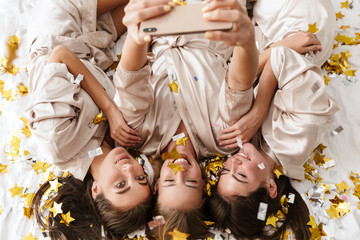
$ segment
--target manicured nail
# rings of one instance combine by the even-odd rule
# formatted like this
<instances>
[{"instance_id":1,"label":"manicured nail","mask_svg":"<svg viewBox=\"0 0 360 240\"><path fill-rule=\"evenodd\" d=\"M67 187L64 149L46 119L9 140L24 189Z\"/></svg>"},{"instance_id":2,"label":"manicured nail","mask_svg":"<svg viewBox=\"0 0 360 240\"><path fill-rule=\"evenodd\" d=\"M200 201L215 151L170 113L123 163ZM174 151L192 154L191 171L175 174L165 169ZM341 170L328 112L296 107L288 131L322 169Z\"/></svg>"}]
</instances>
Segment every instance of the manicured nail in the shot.
<instances>
[{"instance_id":1,"label":"manicured nail","mask_svg":"<svg viewBox=\"0 0 360 240\"><path fill-rule=\"evenodd\" d=\"M165 12L167 12L171 10L171 7L169 5L165 5L163 8Z\"/></svg>"},{"instance_id":2,"label":"manicured nail","mask_svg":"<svg viewBox=\"0 0 360 240\"><path fill-rule=\"evenodd\" d=\"M203 14L203 18L208 19L210 17L210 13L207 12Z\"/></svg>"},{"instance_id":3,"label":"manicured nail","mask_svg":"<svg viewBox=\"0 0 360 240\"><path fill-rule=\"evenodd\" d=\"M205 38L210 39L213 37L213 34L209 32L206 32L205 34Z\"/></svg>"},{"instance_id":4,"label":"manicured nail","mask_svg":"<svg viewBox=\"0 0 360 240\"><path fill-rule=\"evenodd\" d=\"M205 5L202 9L203 14L204 13L208 11L209 7L207 4L206 7Z\"/></svg>"},{"instance_id":5,"label":"manicured nail","mask_svg":"<svg viewBox=\"0 0 360 240\"><path fill-rule=\"evenodd\" d=\"M168 5L172 7L175 7L176 5L176 3L174 2L168 2Z\"/></svg>"},{"instance_id":6,"label":"manicured nail","mask_svg":"<svg viewBox=\"0 0 360 240\"><path fill-rule=\"evenodd\" d=\"M147 34L144 38L144 41L149 42L151 41L151 37L148 35Z\"/></svg>"}]
</instances>

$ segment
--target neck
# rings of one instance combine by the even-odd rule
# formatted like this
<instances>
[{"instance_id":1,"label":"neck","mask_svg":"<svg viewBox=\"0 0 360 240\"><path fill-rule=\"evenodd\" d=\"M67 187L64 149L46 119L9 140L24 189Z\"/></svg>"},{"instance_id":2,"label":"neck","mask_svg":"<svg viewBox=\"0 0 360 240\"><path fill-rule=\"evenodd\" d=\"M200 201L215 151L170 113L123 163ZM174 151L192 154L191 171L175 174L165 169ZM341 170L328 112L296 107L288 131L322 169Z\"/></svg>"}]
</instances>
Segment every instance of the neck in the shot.
<instances>
[{"instance_id":1,"label":"neck","mask_svg":"<svg viewBox=\"0 0 360 240\"><path fill-rule=\"evenodd\" d=\"M104 140L101 146L101 147L103 154L100 155L95 157L90 166L90 170L89 168L90 173L95 181L97 181L100 170L101 165L103 162L108 153L112 150L112 147L105 141Z\"/></svg>"}]
</instances>

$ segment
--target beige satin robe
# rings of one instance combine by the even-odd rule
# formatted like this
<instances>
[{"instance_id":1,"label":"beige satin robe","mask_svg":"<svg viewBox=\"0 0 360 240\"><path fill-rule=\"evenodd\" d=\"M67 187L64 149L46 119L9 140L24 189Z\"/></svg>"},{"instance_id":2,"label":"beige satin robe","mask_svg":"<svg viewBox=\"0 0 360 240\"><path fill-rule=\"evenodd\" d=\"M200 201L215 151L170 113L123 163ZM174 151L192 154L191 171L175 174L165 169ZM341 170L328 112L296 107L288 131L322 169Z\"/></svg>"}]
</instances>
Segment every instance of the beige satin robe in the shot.
<instances>
[{"instance_id":1,"label":"beige satin robe","mask_svg":"<svg viewBox=\"0 0 360 240\"><path fill-rule=\"evenodd\" d=\"M268 115L261 128L262 138L261 147L276 163L282 165L284 174L292 178L304 179L304 170L303 165L307 160L311 152L321 141L338 108L335 101L327 94L320 66L326 61L332 52L333 40L335 32L335 16L332 4L325 0L271 0L258 0L255 5L254 12L254 18L260 30L260 35L256 35L260 51L265 49L271 44L299 31L307 31L310 24L315 24L319 30L315 33L322 45L322 52L317 52L316 56L313 52L301 55L292 50L285 47L272 48L270 60L272 69L278 81L278 89L273 99Z\"/></svg>"},{"instance_id":2,"label":"beige satin robe","mask_svg":"<svg viewBox=\"0 0 360 240\"><path fill-rule=\"evenodd\" d=\"M89 123L100 111L89 95L77 84L73 83L75 76L69 73L65 64L56 63L46 64L53 48L59 45L65 45L77 55L105 89L111 98L115 95L115 90L112 82L103 71L113 61L108 48L113 45L118 35L109 12L97 18L96 14L97 0L63 0L59 1L37 0L33 17L29 27L30 60L29 73L29 88L32 98L26 117L29 121L29 126L36 142L38 153L64 171L70 171L75 177L82 179L86 174L93 159L89 157L88 152L100 146L104 137L107 126L105 122L89 127Z\"/></svg>"},{"instance_id":3,"label":"beige satin robe","mask_svg":"<svg viewBox=\"0 0 360 240\"><path fill-rule=\"evenodd\" d=\"M140 133L142 141L139 145L141 152L158 157L163 149L168 145L182 120L188 132L196 153L199 158L209 157L218 154L224 155L235 150L227 150L219 146L216 139L229 124L244 114L250 109L253 97L253 90L241 91L230 90L224 80L227 69L227 62L232 52L232 48L227 47L221 42L211 41L203 38L203 34L193 35L169 36L156 39L152 46L155 60L151 66L147 65L138 71L127 71L121 68L120 63L114 78L114 82L118 92L115 99L128 124ZM174 81L178 86L178 92L172 91L169 86Z\"/></svg>"}]
</instances>

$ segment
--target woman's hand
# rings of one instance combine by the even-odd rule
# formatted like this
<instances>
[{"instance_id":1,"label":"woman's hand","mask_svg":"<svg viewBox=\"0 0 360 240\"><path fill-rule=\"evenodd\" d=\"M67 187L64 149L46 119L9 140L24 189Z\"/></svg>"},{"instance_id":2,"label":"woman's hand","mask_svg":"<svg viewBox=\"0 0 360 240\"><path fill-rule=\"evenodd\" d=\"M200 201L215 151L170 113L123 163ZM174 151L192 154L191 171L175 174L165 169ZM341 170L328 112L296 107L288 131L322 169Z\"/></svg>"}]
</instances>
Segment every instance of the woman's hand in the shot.
<instances>
[{"instance_id":1,"label":"woman's hand","mask_svg":"<svg viewBox=\"0 0 360 240\"><path fill-rule=\"evenodd\" d=\"M271 47L282 46L284 46L292 49L300 54L304 54L309 52L313 50L316 55L317 50L318 51L322 52L322 48L321 43L319 39L317 39L316 35L311 33L307 32L300 31L284 39L274 43Z\"/></svg>"},{"instance_id":2,"label":"woman's hand","mask_svg":"<svg viewBox=\"0 0 360 240\"><path fill-rule=\"evenodd\" d=\"M170 11L172 6L175 4L168 0L130 0L124 10L125 11L125 15L123 19L123 24L128 28L128 33L136 43L140 45L144 45L151 41L151 36L143 33L139 32L139 27L140 23L148 19L156 17L164 14Z\"/></svg>"},{"instance_id":3,"label":"woman's hand","mask_svg":"<svg viewBox=\"0 0 360 240\"><path fill-rule=\"evenodd\" d=\"M222 135L221 135L216 139L219 141L219 145L229 149L238 147L237 142L237 138L241 139L243 143L248 142L256 133L261 126L266 117L267 112L253 107L250 111L240 118L240 120L230 127L227 128L222 131Z\"/></svg>"},{"instance_id":4,"label":"woman's hand","mask_svg":"<svg viewBox=\"0 0 360 240\"><path fill-rule=\"evenodd\" d=\"M110 128L110 134L112 138L113 139L119 144L124 147L132 147L139 143L141 139L138 132L129 127L125 121L121 112L115 104L111 107L112 108L105 112L106 116L107 116Z\"/></svg>"},{"instance_id":5,"label":"woman's hand","mask_svg":"<svg viewBox=\"0 0 360 240\"><path fill-rule=\"evenodd\" d=\"M232 22L233 26L232 30L227 32L223 31L207 31L204 36L209 39L223 41L226 45L231 46L242 46L253 40L254 36L253 24L248 16L246 9L243 8L237 0L207 0L205 5L203 9L203 17L209 21L219 21Z\"/></svg>"}]
</instances>

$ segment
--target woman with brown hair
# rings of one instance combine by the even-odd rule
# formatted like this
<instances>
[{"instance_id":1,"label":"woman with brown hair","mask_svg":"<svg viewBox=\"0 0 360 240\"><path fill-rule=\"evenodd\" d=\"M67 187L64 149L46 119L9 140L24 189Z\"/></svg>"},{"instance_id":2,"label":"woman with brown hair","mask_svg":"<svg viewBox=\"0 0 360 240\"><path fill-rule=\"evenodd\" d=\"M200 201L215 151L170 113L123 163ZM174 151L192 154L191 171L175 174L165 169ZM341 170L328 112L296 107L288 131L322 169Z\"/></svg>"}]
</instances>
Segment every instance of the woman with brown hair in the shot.
<instances>
[{"instance_id":1,"label":"woman with brown hair","mask_svg":"<svg viewBox=\"0 0 360 240\"><path fill-rule=\"evenodd\" d=\"M40 187L33 200L33 207L38 223L48 231L52 239L99 239L103 237L110 239L119 239L136 230L145 226L152 207L152 195L150 189L152 168L148 160L144 158L144 168L122 147L114 148L114 142L107 133L107 122L94 120L101 110L108 118L112 137L121 145L133 145L139 138L136 132L127 126L112 99L115 93L113 84L103 71L112 63L109 47L126 29L121 22L124 13L123 9L127 1L85 1L79 0L53 1L39 0L34 8L33 19L29 27L30 57L30 78L29 91L33 97L28 112L29 125L36 141L38 152L60 169L72 173L67 177L60 177L47 182ZM54 188L50 185L55 181L62 186ZM56 211L49 212L45 209L55 207ZM61 213L70 215L65 220ZM49 197L46 192L51 192Z\"/></svg>"},{"instance_id":2,"label":"woman with brown hair","mask_svg":"<svg viewBox=\"0 0 360 240\"><path fill-rule=\"evenodd\" d=\"M309 213L306 205L300 194L291 186L289 178L304 180L304 170L303 165L307 160L312 150L319 145L338 108L335 101L327 94L320 67L331 54L335 19L331 5L326 0L312 1L279 0L275 1L258 0L254 7L254 20L257 24L260 33L257 37L260 52L258 73L261 73L255 99L250 111L240 118L238 122L231 127L223 131L223 135L218 138L220 145L230 148L239 145L239 140L244 143L241 150L227 160L224 164L214 196L211 200L211 211L218 228L229 228L235 237L242 238L279 239L286 230L291 230L297 239L310 239L308 227ZM268 219L272 221L273 227L266 225ZM279 176L280 167L283 175ZM277 177L272 171L276 169Z\"/></svg>"},{"instance_id":3,"label":"woman with brown hair","mask_svg":"<svg viewBox=\"0 0 360 240\"><path fill-rule=\"evenodd\" d=\"M215 0L206 1L203 7L204 18L210 21L223 21L232 22L234 26L231 31L210 31L206 33L153 37L139 31L139 26L142 21L171 12L175 8L181 8L165 0L131 0L125 9L124 24L129 28L121 60L114 78L119 99L115 99L127 123L138 132L142 139L138 146L142 152L164 160L160 173L160 177L155 186L157 202L155 215L163 215L166 223L153 230L153 237L157 239L168 239L172 237L167 232L172 232L175 228L190 235L190 239L204 238L208 229L205 223L205 195L206 185L203 180L199 163L201 159L219 154L225 155L234 151L220 147L215 138L221 134L221 130L237 121L240 116L249 110L250 106L243 107L243 102L251 101L253 97L251 87L256 74L258 58L254 38L254 30L243 4L236 0L230 1ZM201 4L202 1L186 1L186 4ZM232 55L230 66L226 63ZM149 48L151 52L148 59Z\"/></svg>"}]
</instances>

